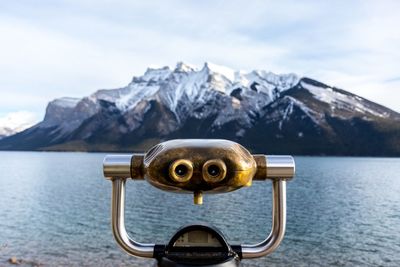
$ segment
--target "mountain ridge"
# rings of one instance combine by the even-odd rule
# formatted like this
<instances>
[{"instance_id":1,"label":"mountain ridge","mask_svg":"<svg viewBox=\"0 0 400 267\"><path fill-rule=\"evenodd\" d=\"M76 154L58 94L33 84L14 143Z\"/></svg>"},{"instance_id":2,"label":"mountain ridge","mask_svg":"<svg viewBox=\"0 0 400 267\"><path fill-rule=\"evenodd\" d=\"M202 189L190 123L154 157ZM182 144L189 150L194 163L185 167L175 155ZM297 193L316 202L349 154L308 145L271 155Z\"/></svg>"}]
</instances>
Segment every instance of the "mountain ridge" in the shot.
<instances>
[{"instance_id":1,"label":"mountain ridge","mask_svg":"<svg viewBox=\"0 0 400 267\"><path fill-rule=\"evenodd\" d=\"M234 70L207 62L200 69L179 61L175 68L148 68L142 76L135 76L127 86L116 89L103 89L81 99L65 98L53 100L47 105L45 119L36 125L22 132L0 140L0 150L68 150L91 151L141 151L162 140L174 138L224 138L238 141L254 152L271 153L285 153L309 155L335 155L400 156L400 114L385 107L351 93L306 77L301 78L292 73L280 75L261 70L255 70L248 72Z\"/></svg>"}]
</instances>

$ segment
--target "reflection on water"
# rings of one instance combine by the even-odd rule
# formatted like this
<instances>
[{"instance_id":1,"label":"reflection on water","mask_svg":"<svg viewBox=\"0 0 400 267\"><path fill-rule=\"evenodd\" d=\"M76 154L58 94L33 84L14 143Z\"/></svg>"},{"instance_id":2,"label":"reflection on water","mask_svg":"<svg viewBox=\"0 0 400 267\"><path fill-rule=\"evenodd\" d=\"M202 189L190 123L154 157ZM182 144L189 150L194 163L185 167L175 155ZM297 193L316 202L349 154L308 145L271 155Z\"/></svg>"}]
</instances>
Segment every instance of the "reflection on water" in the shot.
<instances>
[{"instance_id":1,"label":"reflection on water","mask_svg":"<svg viewBox=\"0 0 400 267\"><path fill-rule=\"evenodd\" d=\"M110 231L110 203L111 183L102 178L102 160L105 154L68 153L0 152L0 266L5 265L12 255L27 262L47 265L90 266L151 266L153 261L130 258L117 248ZM296 157L297 174L295 179L288 184L288 221L285 239L277 251L268 257L252 261L245 261L243 266L325 266L329 265L348 266L400 266L400 159L377 158ZM180 226L198 221L210 223L222 230L230 241L248 243L259 242L268 234L270 226L270 182L255 182L252 187L223 195L205 196L204 206L194 206L190 195L169 194L158 190L143 182L131 181L127 184L127 208L126 221L130 234L140 241L165 243Z\"/></svg>"}]
</instances>

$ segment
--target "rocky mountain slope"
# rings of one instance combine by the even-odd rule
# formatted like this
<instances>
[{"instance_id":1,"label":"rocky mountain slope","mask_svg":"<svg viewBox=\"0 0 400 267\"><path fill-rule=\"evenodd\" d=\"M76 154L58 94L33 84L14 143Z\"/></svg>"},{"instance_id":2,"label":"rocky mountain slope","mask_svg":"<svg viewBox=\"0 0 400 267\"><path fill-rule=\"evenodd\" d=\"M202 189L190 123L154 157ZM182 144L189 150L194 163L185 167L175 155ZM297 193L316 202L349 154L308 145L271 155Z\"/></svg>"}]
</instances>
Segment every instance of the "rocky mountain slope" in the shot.
<instances>
[{"instance_id":1,"label":"rocky mountain slope","mask_svg":"<svg viewBox=\"0 0 400 267\"><path fill-rule=\"evenodd\" d=\"M0 150L72 150L95 151L140 151L162 140L174 138L224 138L238 141L254 152L270 153L287 153L309 155L349 155L400 156L400 114L382 106L345 91L308 78L301 78L293 74L278 75L264 71L241 72L206 62L200 69L183 63L178 63L174 70L167 67L156 69L148 69L143 76L135 77L129 85L120 89L100 90L89 96L81 99L67 98L56 99L48 104L44 120L36 125L22 132L0 140Z\"/></svg>"}]
</instances>

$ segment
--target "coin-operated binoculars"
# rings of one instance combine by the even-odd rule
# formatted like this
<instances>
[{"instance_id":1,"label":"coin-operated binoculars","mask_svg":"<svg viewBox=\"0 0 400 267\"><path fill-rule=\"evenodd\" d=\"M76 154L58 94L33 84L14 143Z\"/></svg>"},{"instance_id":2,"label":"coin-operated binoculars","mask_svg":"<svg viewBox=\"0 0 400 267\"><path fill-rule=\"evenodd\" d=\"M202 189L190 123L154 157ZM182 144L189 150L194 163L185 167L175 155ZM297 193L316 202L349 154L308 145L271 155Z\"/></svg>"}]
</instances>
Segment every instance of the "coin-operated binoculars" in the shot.
<instances>
[{"instance_id":1,"label":"coin-operated binoculars","mask_svg":"<svg viewBox=\"0 0 400 267\"><path fill-rule=\"evenodd\" d=\"M284 236L286 221L286 181L293 178L295 170L294 159L290 156L251 155L246 149L237 143L226 140L183 139L163 142L153 147L146 154L112 155L106 156L103 163L104 176L112 182L112 229L115 239L122 249L132 256L157 259L157 265L161 267L218 266L240 266L240 260L262 257L271 253L277 248ZM272 230L265 240L257 244L230 245L223 235L214 227L196 224L180 228L167 244L143 244L132 239L127 233L124 220L125 183L129 178L136 180L145 180L154 186L162 190L178 193L193 193L195 204L203 204L203 194L225 193L251 185L253 180L272 180Z\"/></svg>"}]
</instances>

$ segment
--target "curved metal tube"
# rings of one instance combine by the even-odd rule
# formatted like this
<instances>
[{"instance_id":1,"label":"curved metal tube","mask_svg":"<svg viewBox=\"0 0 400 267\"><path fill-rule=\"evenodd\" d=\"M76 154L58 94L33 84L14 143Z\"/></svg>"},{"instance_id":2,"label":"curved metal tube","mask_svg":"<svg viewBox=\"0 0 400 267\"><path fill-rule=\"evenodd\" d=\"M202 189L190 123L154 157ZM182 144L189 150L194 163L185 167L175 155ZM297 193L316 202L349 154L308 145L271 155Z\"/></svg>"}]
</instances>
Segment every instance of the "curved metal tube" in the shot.
<instances>
[{"instance_id":1,"label":"curved metal tube","mask_svg":"<svg viewBox=\"0 0 400 267\"><path fill-rule=\"evenodd\" d=\"M272 192L273 196L272 205L273 205L272 212L272 227L271 231L269 235L265 240L260 243L253 245L242 245L242 259L248 259L262 257L271 253L278 247L282 240L284 236L286 225L286 181L282 180L273 180L272 185Z\"/></svg>"},{"instance_id":2,"label":"curved metal tube","mask_svg":"<svg viewBox=\"0 0 400 267\"><path fill-rule=\"evenodd\" d=\"M126 179L122 178L114 178L112 181L112 208L111 206L112 228L113 234L116 241L121 248L129 254L136 257L153 258L155 244L144 244L137 242L130 238L126 230L125 225L124 219L125 197L125 183Z\"/></svg>"}]
</instances>

